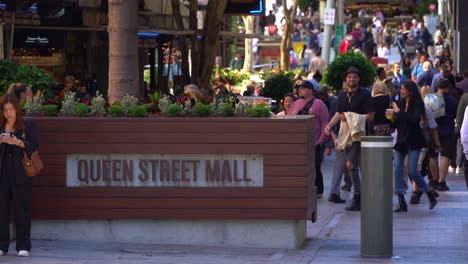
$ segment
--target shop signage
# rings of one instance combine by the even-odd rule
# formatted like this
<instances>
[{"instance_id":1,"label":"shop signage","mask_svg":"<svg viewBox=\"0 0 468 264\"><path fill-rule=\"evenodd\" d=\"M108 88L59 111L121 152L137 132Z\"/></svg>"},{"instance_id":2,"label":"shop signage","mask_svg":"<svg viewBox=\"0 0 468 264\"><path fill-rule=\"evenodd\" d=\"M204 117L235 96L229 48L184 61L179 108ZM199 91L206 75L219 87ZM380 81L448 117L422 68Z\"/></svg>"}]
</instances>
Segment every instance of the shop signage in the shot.
<instances>
[{"instance_id":1,"label":"shop signage","mask_svg":"<svg viewBox=\"0 0 468 264\"><path fill-rule=\"evenodd\" d=\"M64 47L64 32L60 31L44 30L15 29L14 44L14 48L57 48L59 49Z\"/></svg>"},{"instance_id":2,"label":"shop signage","mask_svg":"<svg viewBox=\"0 0 468 264\"><path fill-rule=\"evenodd\" d=\"M246 154L224 155L175 155L153 154L67 154L67 187L74 187L263 187L263 156Z\"/></svg>"},{"instance_id":3,"label":"shop signage","mask_svg":"<svg viewBox=\"0 0 468 264\"><path fill-rule=\"evenodd\" d=\"M25 43L30 44L48 44L49 42L48 38L46 37L37 36L37 37L28 36L26 40L25 39Z\"/></svg>"}]
</instances>

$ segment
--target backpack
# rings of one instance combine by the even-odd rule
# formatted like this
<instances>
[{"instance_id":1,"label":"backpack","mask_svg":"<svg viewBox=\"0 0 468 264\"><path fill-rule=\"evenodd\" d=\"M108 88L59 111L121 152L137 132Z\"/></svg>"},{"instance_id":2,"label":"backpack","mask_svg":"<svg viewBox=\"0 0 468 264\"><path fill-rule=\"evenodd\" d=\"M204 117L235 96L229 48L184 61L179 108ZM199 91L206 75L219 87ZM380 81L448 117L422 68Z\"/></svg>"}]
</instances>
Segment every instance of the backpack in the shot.
<instances>
[{"instance_id":1,"label":"backpack","mask_svg":"<svg viewBox=\"0 0 468 264\"><path fill-rule=\"evenodd\" d=\"M435 119L445 116L445 102L443 96L436 94L430 93L432 94L427 94L424 99L424 104L430 109L433 114Z\"/></svg>"}]
</instances>

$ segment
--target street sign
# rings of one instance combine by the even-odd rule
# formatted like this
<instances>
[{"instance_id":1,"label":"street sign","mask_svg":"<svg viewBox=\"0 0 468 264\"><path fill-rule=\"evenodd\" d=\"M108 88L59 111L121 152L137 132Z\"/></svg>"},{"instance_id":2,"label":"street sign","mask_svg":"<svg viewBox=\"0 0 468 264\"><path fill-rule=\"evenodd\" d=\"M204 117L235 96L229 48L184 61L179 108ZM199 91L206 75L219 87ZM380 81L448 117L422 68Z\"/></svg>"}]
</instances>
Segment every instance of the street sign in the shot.
<instances>
[{"instance_id":1,"label":"street sign","mask_svg":"<svg viewBox=\"0 0 468 264\"><path fill-rule=\"evenodd\" d=\"M324 24L327 25L334 25L335 21L335 9L333 8L326 8L324 12Z\"/></svg>"}]
</instances>

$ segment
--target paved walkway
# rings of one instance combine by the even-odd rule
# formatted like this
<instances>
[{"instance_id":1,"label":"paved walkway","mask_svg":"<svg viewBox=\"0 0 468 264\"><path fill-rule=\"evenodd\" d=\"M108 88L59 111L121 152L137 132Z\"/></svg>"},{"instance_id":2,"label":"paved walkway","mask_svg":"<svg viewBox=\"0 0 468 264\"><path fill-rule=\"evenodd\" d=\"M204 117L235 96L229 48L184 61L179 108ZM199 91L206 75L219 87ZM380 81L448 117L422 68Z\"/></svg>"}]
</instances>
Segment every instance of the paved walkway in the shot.
<instances>
[{"instance_id":1,"label":"paved walkway","mask_svg":"<svg viewBox=\"0 0 468 264\"><path fill-rule=\"evenodd\" d=\"M388 259L360 258L360 214L356 212L345 212L343 204L332 204L326 200L330 183L333 162L332 158L325 158L324 167L326 190L324 198L318 201L318 222L308 224L308 240L302 248L295 250L193 246L186 246L116 243L106 243L33 240L33 258L19 258L11 254L0 258L0 263L69 264L82 264L121 263L144 264L154 263L159 264L185 263L204 264L259 264L274 263L283 264L296 263L300 264L313 263L431 263L468 263L468 195L463 176L450 175L448 179L449 192L440 193L439 202L434 210L429 211L427 197L422 197L420 205L409 205L409 213L394 214L394 255L400 258ZM343 197L350 198L352 193L344 193ZM9 252L15 252L12 244Z\"/></svg>"}]
</instances>

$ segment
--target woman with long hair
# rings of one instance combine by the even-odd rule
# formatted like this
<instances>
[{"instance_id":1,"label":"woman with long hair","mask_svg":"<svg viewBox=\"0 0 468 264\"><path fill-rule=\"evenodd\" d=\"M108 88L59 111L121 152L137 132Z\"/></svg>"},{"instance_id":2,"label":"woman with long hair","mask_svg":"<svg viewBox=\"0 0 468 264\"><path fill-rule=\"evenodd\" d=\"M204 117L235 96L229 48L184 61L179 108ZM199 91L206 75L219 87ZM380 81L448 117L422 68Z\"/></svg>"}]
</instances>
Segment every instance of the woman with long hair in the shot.
<instances>
[{"instance_id":1,"label":"woman with long hair","mask_svg":"<svg viewBox=\"0 0 468 264\"><path fill-rule=\"evenodd\" d=\"M13 94L5 94L0 100L0 108L4 112L0 117L0 132L2 133L0 139L0 160L1 164L0 171L0 256L7 254L10 240L10 234L9 229L11 205L14 206L16 231L16 249L19 257L25 257L30 256L31 244L31 208L30 201L32 186L32 179L26 176L22 163L23 155L23 151L32 152L38 148L38 136L34 125L30 120L24 121L18 98Z\"/></svg>"},{"instance_id":2,"label":"woman with long hair","mask_svg":"<svg viewBox=\"0 0 468 264\"><path fill-rule=\"evenodd\" d=\"M400 92L401 98L399 102L393 102L393 120L398 133L396 143L394 147L395 152L394 161L394 172L395 190L398 196L398 205L394 212L407 212L407 206L404 195L403 165L406 156L408 156L408 177L417 185L419 189L427 194L430 202L430 209L433 209L437 203L435 191L427 184L418 172L418 161L421 150L426 146L426 141L424 137L423 132L420 126L421 118L425 116L425 106L416 84L412 80L408 80L403 83Z\"/></svg>"}]
</instances>

